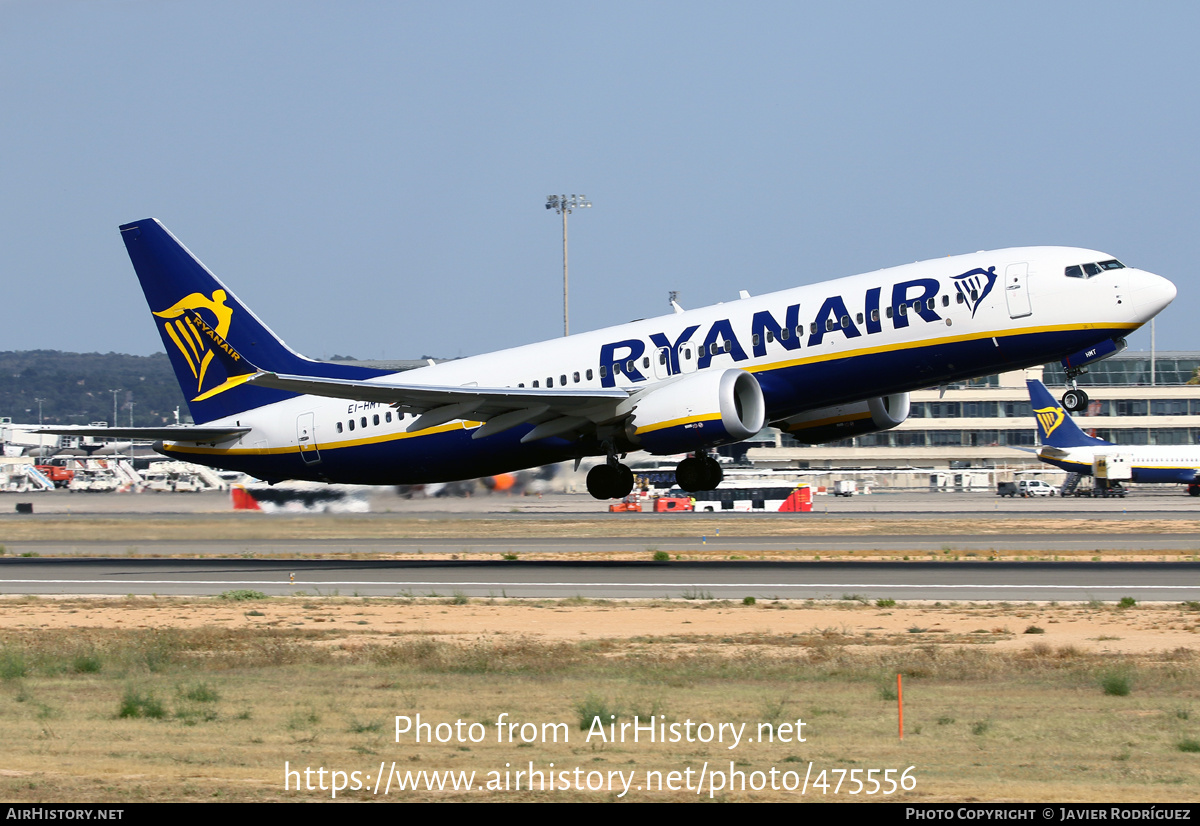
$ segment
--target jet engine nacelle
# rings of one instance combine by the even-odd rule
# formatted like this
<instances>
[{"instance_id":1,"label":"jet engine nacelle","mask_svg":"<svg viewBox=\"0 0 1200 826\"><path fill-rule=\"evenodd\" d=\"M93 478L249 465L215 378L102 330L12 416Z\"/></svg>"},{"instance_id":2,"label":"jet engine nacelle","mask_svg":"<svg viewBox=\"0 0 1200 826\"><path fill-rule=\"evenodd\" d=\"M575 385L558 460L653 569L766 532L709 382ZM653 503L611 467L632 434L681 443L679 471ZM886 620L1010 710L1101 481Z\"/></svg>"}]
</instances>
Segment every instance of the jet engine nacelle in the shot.
<instances>
[{"instance_id":1,"label":"jet engine nacelle","mask_svg":"<svg viewBox=\"0 0 1200 826\"><path fill-rule=\"evenodd\" d=\"M876 397L863 401L812 410L772 424L805 444L818 444L891 429L905 421L910 412L910 400L907 392L885 396Z\"/></svg>"},{"instance_id":2,"label":"jet engine nacelle","mask_svg":"<svg viewBox=\"0 0 1200 826\"><path fill-rule=\"evenodd\" d=\"M741 369L729 369L722 371L703 371L690 374L664 385L646 390L638 400L625 434L634 445L653 454L668 454L694 451L743 440L760 432L765 423L766 405L760 385L753 375Z\"/></svg>"}]
</instances>

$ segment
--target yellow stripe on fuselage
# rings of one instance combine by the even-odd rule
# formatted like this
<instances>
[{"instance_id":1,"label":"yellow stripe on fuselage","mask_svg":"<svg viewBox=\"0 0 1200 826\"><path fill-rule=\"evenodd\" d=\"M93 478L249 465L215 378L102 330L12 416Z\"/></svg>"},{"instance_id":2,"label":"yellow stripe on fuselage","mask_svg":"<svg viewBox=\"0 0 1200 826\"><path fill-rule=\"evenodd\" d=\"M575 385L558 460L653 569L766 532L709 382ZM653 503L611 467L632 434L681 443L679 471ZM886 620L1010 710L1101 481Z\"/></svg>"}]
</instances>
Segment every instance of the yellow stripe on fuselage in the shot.
<instances>
[{"instance_id":1,"label":"yellow stripe on fuselage","mask_svg":"<svg viewBox=\"0 0 1200 826\"><path fill-rule=\"evenodd\" d=\"M1141 325L1129 323L1059 325L981 332L937 338L931 338L846 350L838 350L828 353L806 356L764 364L747 366L742 369L752 373L765 372L796 366L868 355L978 340L1052 332L1074 331L1094 329L1135 329Z\"/></svg>"},{"instance_id":2,"label":"yellow stripe on fuselage","mask_svg":"<svg viewBox=\"0 0 1200 826\"><path fill-rule=\"evenodd\" d=\"M663 429L685 425L703 421L719 420L721 416L720 412L712 413L674 419L635 429L635 433L639 435L652 432Z\"/></svg>"},{"instance_id":3,"label":"yellow stripe on fuselage","mask_svg":"<svg viewBox=\"0 0 1200 826\"><path fill-rule=\"evenodd\" d=\"M431 435L462 429L471 429L479 426L483 423L469 421L446 424L410 433L402 432L385 433L374 436L351 440L326 442L316 441L317 450L331 450L348 448ZM163 450L181 453L192 453L214 455L281 455L300 452L300 446L296 445L263 448L226 448L191 446L182 447L180 443L163 444Z\"/></svg>"}]
</instances>

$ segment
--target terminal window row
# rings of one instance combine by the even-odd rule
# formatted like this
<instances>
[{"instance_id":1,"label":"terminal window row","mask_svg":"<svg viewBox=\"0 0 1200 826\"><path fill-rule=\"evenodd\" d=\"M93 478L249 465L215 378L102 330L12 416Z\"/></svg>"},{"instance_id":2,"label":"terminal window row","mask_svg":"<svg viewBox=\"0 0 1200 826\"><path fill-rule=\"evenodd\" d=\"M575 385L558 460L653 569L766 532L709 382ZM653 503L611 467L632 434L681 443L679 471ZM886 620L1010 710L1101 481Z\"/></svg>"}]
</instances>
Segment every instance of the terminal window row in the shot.
<instances>
[{"instance_id":1,"label":"terminal window row","mask_svg":"<svg viewBox=\"0 0 1200 826\"><path fill-rule=\"evenodd\" d=\"M978 401L966 402L939 401L935 402L911 402L910 418L1009 418L1032 417L1032 407L1028 401L1018 402ZM1092 400L1085 414L1075 414L1072 418L1087 418L1095 416L1174 416L1200 415L1200 399L1167 399L1157 400L1135 399L1116 399L1112 400Z\"/></svg>"},{"instance_id":2,"label":"terminal window row","mask_svg":"<svg viewBox=\"0 0 1200 826\"><path fill-rule=\"evenodd\" d=\"M979 430L945 431L895 430L863 435L817 446L821 448L836 447L856 447L860 448L883 447L907 448L918 447L1034 447L1037 443L1035 431L1031 428L1027 430ZM1200 444L1200 428L1095 428L1095 436L1118 445L1139 446L1155 445L1162 446ZM782 433L781 447L808 447L790 434Z\"/></svg>"}]
</instances>

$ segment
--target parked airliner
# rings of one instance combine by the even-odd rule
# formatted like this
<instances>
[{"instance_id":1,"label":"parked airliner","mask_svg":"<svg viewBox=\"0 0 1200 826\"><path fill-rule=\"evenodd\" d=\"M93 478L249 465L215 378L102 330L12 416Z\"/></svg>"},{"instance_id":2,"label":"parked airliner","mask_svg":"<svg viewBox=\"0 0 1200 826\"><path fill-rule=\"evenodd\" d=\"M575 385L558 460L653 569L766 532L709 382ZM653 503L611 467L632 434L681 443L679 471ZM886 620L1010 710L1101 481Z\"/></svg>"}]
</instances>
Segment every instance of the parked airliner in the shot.
<instances>
[{"instance_id":1,"label":"parked airliner","mask_svg":"<svg viewBox=\"0 0 1200 826\"><path fill-rule=\"evenodd\" d=\"M251 474L266 480L305 479L339 483L409 484L473 478L589 456L607 457L587 475L588 490L598 499L628 495L634 476L621 461L626 453L691 454L677 465L677 482L688 491L715 489L723 477L710 449L749 438L770 423L811 444L895 427L909 415L908 391L1072 357L1079 364L1097 344L1105 352L1168 305L1177 293L1173 284L1157 275L1126 266L1105 252L1067 247L1025 247L946 257L776 292L650 319L397 373L355 365L313 361L291 350L156 219L120 226L123 239L196 425L159 428L48 428L43 431L157 440L156 449L168 456Z\"/></svg>"},{"instance_id":2,"label":"parked airliner","mask_svg":"<svg viewBox=\"0 0 1200 826\"><path fill-rule=\"evenodd\" d=\"M1085 475L1093 475L1095 462L1098 457L1104 457L1111 463L1115 458L1128 465L1129 479L1134 482L1187 484L1190 495L1200 496L1200 445L1158 446L1129 446L1117 445L1086 434L1065 412L1040 381L1028 380L1027 384L1041 444L1037 455L1042 461L1068 471Z\"/></svg>"}]
</instances>

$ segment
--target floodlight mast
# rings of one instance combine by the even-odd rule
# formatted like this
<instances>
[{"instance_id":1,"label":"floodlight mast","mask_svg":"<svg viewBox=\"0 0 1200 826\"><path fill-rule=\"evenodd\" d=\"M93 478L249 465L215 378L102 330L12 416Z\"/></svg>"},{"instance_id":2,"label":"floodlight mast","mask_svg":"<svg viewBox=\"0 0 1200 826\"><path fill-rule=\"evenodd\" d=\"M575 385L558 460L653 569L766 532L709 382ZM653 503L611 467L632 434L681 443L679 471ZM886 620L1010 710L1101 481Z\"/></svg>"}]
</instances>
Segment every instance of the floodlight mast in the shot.
<instances>
[{"instance_id":1,"label":"floodlight mast","mask_svg":"<svg viewBox=\"0 0 1200 826\"><path fill-rule=\"evenodd\" d=\"M589 208L593 205L587 200L585 195L548 195L545 206L546 210L552 209L563 216L563 287L564 337L569 335L568 280L568 246L567 215L577 208Z\"/></svg>"}]
</instances>

